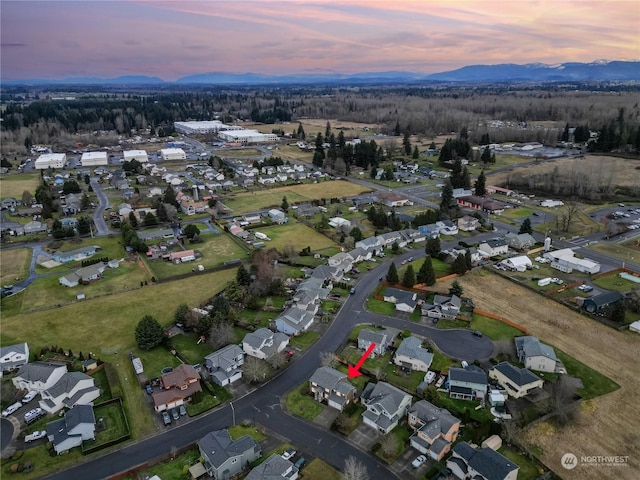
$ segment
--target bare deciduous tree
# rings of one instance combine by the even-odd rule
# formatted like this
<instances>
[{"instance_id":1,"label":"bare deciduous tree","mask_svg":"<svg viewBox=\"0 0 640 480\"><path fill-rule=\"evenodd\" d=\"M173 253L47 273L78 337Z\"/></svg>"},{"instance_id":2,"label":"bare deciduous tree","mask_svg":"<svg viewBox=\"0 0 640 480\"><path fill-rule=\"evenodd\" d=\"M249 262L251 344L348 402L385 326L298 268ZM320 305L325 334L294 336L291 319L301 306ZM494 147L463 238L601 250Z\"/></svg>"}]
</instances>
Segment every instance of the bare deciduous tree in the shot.
<instances>
[{"instance_id":1,"label":"bare deciduous tree","mask_svg":"<svg viewBox=\"0 0 640 480\"><path fill-rule=\"evenodd\" d=\"M383 436L380 441L380 445L383 452L385 456L390 457L394 455L398 450L399 446L399 442L397 437L393 434L390 433Z\"/></svg>"},{"instance_id":2,"label":"bare deciduous tree","mask_svg":"<svg viewBox=\"0 0 640 480\"><path fill-rule=\"evenodd\" d=\"M270 356L267 360L268 363L272 368L277 369L281 368L286 362L286 358L282 352L276 352L276 353Z\"/></svg>"},{"instance_id":3,"label":"bare deciduous tree","mask_svg":"<svg viewBox=\"0 0 640 480\"><path fill-rule=\"evenodd\" d=\"M563 211L559 217L561 230L564 232L568 232L580 212L578 205L572 202L566 204Z\"/></svg>"},{"instance_id":4,"label":"bare deciduous tree","mask_svg":"<svg viewBox=\"0 0 640 480\"><path fill-rule=\"evenodd\" d=\"M346 459L345 464L344 472L343 474L344 480L368 480L369 476L366 468L363 463L353 456L350 456Z\"/></svg>"},{"instance_id":5,"label":"bare deciduous tree","mask_svg":"<svg viewBox=\"0 0 640 480\"><path fill-rule=\"evenodd\" d=\"M552 388L552 399L553 405L552 414L560 425L564 426L577 419L580 411L579 407L580 402L576 400L576 387L567 377L561 376Z\"/></svg>"},{"instance_id":6,"label":"bare deciduous tree","mask_svg":"<svg viewBox=\"0 0 640 480\"><path fill-rule=\"evenodd\" d=\"M501 354L505 356L509 359L515 359L515 346L513 340L509 339L503 339L501 340L493 341L494 345L494 351L493 355L496 356L501 355Z\"/></svg>"},{"instance_id":7,"label":"bare deciduous tree","mask_svg":"<svg viewBox=\"0 0 640 480\"><path fill-rule=\"evenodd\" d=\"M323 366L335 368L335 367L338 363L338 359L335 353L331 352L322 352L318 355L320 356L321 363Z\"/></svg>"},{"instance_id":8,"label":"bare deciduous tree","mask_svg":"<svg viewBox=\"0 0 640 480\"><path fill-rule=\"evenodd\" d=\"M213 324L209 332L209 344L216 350L231 343L235 340L235 334L232 323L224 321L218 321Z\"/></svg>"},{"instance_id":9,"label":"bare deciduous tree","mask_svg":"<svg viewBox=\"0 0 640 480\"><path fill-rule=\"evenodd\" d=\"M268 367L267 363L263 360L259 359L255 357L248 356L245 361L243 368L243 375L251 382L260 382L265 380L268 371Z\"/></svg>"}]
</instances>

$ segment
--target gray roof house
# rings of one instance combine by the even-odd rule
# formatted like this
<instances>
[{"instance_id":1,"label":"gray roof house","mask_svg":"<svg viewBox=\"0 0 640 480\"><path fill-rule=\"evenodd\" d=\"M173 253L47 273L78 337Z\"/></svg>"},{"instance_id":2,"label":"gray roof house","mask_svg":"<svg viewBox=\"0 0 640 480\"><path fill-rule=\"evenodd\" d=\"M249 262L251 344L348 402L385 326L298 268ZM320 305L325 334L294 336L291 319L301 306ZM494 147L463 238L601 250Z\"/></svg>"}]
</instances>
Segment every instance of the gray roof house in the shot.
<instances>
[{"instance_id":1,"label":"gray roof house","mask_svg":"<svg viewBox=\"0 0 640 480\"><path fill-rule=\"evenodd\" d=\"M227 430L218 430L209 433L198 441L198 445L203 464L208 474L214 478L220 480L225 480L234 476L247 468L250 463L258 459L262 453L260 447L252 437L248 435L244 435L236 440L232 440Z\"/></svg>"},{"instance_id":2,"label":"gray roof house","mask_svg":"<svg viewBox=\"0 0 640 480\"><path fill-rule=\"evenodd\" d=\"M0 371L6 371L15 369L29 362L29 349L28 344L26 342L22 343L1 347L0 348Z\"/></svg>"},{"instance_id":3,"label":"gray roof house","mask_svg":"<svg viewBox=\"0 0 640 480\"><path fill-rule=\"evenodd\" d=\"M408 424L414 431L410 438L410 445L423 454L427 454L432 458L436 460L440 460L451 450L451 445L457 438L460 428L460 420L452 415L448 410L438 407L424 400L420 400L413 405L408 413Z\"/></svg>"},{"instance_id":4,"label":"gray roof house","mask_svg":"<svg viewBox=\"0 0 640 480\"><path fill-rule=\"evenodd\" d=\"M54 260L59 262L64 263L72 261L79 261L87 258L95 254L101 247L93 245L95 246L86 246L76 249L68 251L56 251L52 256Z\"/></svg>"},{"instance_id":5,"label":"gray roof house","mask_svg":"<svg viewBox=\"0 0 640 480\"><path fill-rule=\"evenodd\" d=\"M376 344L375 348L372 350L371 355L372 358L378 355L384 355L388 347L392 340L386 330L377 331L365 328L360 331L357 338L358 348L360 350L366 351L372 343Z\"/></svg>"},{"instance_id":6,"label":"gray roof house","mask_svg":"<svg viewBox=\"0 0 640 480\"><path fill-rule=\"evenodd\" d=\"M313 322L314 318L314 314L308 311L302 310L295 307L292 307L283 312L275 321L276 327L278 331L288 335L298 335L307 330Z\"/></svg>"},{"instance_id":7,"label":"gray roof house","mask_svg":"<svg viewBox=\"0 0 640 480\"><path fill-rule=\"evenodd\" d=\"M435 295L434 298L433 303L424 303L421 307L421 314L431 318L436 318L455 319L458 314L459 314L462 303L461 298L455 295Z\"/></svg>"},{"instance_id":8,"label":"gray roof house","mask_svg":"<svg viewBox=\"0 0 640 480\"><path fill-rule=\"evenodd\" d=\"M344 272L339 268L326 265L320 265L316 267L311 275L312 278L318 278L323 280L334 281L341 281Z\"/></svg>"},{"instance_id":9,"label":"gray roof house","mask_svg":"<svg viewBox=\"0 0 640 480\"><path fill-rule=\"evenodd\" d=\"M39 221L30 221L23 226L25 235L33 234L42 233L47 231L47 224Z\"/></svg>"},{"instance_id":10,"label":"gray roof house","mask_svg":"<svg viewBox=\"0 0 640 480\"><path fill-rule=\"evenodd\" d=\"M14 385L18 390L22 389L30 391L34 390L40 393L56 384L67 371L67 367L65 363L51 362L32 362L21 366L16 375L11 379Z\"/></svg>"},{"instance_id":11,"label":"gray roof house","mask_svg":"<svg viewBox=\"0 0 640 480\"><path fill-rule=\"evenodd\" d=\"M418 337L410 336L403 340L397 349L393 360L396 365L413 370L427 372L433 360L433 354L422 348L422 342Z\"/></svg>"},{"instance_id":12,"label":"gray roof house","mask_svg":"<svg viewBox=\"0 0 640 480\"><path fill-rule=\"evenodd\" d=\"M508 242L508 246L513 249L519 251L528 250L534 246L536 242L532 235L526 233L520 234L510 233L505 234L505 238Z\"/></svg>"},{"instance_id":13,"label":"gray roof house","mask_svg":"<svg viewBox=\"0 0 640 480\"><path fill-rule=\"evenodd\" d=\"M489 369L489 378L495 380L512 398L520 398L529 394L538 389L542 388L543 384L543 380L525 368L519 368L507 362L502 362Z\"/></svg>"},{"instance_id":14,"label":"gray roof house","mask_svg":"<svg viewBox=\"0 0 640 480\"><path fill-rule=\"evenodd\" d=\"M242 371L240 368L244 363L244 352L237 344L232 344L210 354L205 357L205 367L213 382L221 386L225 386L242 378Z\"/></svg>"},{"instance_id":15,"label":"gray roof house","mask_svg":"<svg viewBox=\"0 0 640 480\"><path fill-rule=\"evenodd\" d=\"M275 333L266 328L261 328L253 332L248 333L243 340L243 351L247 355L262 359L268 359L273 355L282 352L289 343L289 337L283 333L277 332Z\"/></svg>"},{"instance_id":16,"label":"gray roof house","mask_svg":"<svg viewBox=\"0 0 640 480\"><path fill-rule=\"evenodd\" d=\"M81 372L67 372L51 387L41 392L41 399L39 403L40 407L44 410L50 413L55 413L66 407L69 408L79 405L87 405L91 403L100 396L100 389L96 387L93 378Z\"/></svg>"},{"instance_id":17,"label":"gray roof house","mask_svg":"<svg viewBox=\"0 0 640 480\"><path fill-rule=\"evenodd\" d=\"M95 438L95 418L92 405L79 405L72 408L65 413L64 417L53 421L46 424L46 432L49 441L53 443L54 450L59 454L66 452L72 448L81 445L83 441Z\"/></svg>"},{"instance_id":18,"label":"gray roof house","mask_svg":"<svg viewBox=\"0 0 640 480\"><path fill-rule=\"evenodd\" d=\"M379 251L381 248L380 240L376 237L370 237L359 241L355 243L355 248L361 248L369 252Z\"/></svg>"},{"instance_id":19,"label":"gray roof house","mask_svg":"<svg viewBox=\"0 0 640 480\"><path fill-rule=\"evenodd\" d=\"M305 291L311 292L311 295L316 295L320 299L325 299L330 292L330 288L323 287L325 279L318 276L313 276L316 270L321 267L317 267L316 269L312 270L310 278L303 280L298 286L296 290L296 296L300 294ZM296 298L294 295L294 300Z\"/></svg>"},{"instance_id":20,"label":"gray roof house","mask_svg":"<svg viewBox=\"0 0 640 480\"><path fill-rule=\"evenodd\" d=\"M389 287L385 289L384 297L384 301L395 304L395 309L398 311L412 313L415 309L418 303L416 299L418 295L414 292Z\"/></svg>"},{"instance_id":21,"label":"gray roof house","mask_svg":"<svg viewBox=\"0 0 640 480\"><path fill-rule=\"evenodd\" d=\"M80 284L87 284L97 280L103 277L103 273L106 269L106 265L103 261L98 263L81 268L74 272L59 278L59 283L64 286L69 287L74 287Z\"/></svg>"},{"instance_id":22,"label":"gray roof house","mask_svg":"<svg viewBox=\"0 0 640 480\"><path fill-rule=\"evenodd\" d=\"M315 400L321 403L325 402L331 407L341 411L356 399L357 389L348 380L347 375L331 367L323 366L316 370L310 379L310 388Z\"/></svg>"},{"instance_id":23,"label":"gray roof house","mask_svg":"<svg viewBox=\"0 0 640 480\"><path fill-rule=\"evenodd\" d=\"M486 394L488 386L487 375L480 367L471 366L466 368L452 367L449 370L448 386L450 397L467 400L478 400L483 398Z\"/></svg>"},{"instance_id":24,"label":"gray roof house","mask_svg":"<svg viewBox=\"0 0 640 480\"><path fill-rule=\"evenodd\" d=\"M286 460L280 455L274 453L272 455L259 465L253 468L249 474L245 478L245 480L297 480L299 473L299 471L290 460Z\"/></svg>"},{"instance_id":25,"label":"gray roof house","mask_svg":"<svg viewBox=\"0 0 640 480\"><path fill-rule=\"evenodd\" d=\"M516 464L499 453L488 447L477 449L466 442L462 441L455 445L452 450L452 454L447 460L446 465L458 479L488 480L516 480L519 468Z\"/></svg>"},{"instance_id":26,"label":"gray roof house","mask_svg":"<svg viewBox=\"0 0 640 480\"><path fill-rule=\"evenodd\" d=\"M531 336L521 336L514 339L517 354L519 362L523 364L527 368L538 371L555 373L561 367L561 363L558 359L552 347L540 342L538 338Z\"/></svg>"},{"instance_id":27,"label":"gray roof house","mask_svg":"<svg viewBox=\"0 0 640 480\"><path fill-rule=\"evenodd\" d=\"M411 405L412 400L412 396L385 382L379 382L376 384L368 383L362 393L361 398L362 402L366 409L362 414L363 422L384 434L388 433L397 426L398 422L408 411Z\"/></svg>"}]
</instances>

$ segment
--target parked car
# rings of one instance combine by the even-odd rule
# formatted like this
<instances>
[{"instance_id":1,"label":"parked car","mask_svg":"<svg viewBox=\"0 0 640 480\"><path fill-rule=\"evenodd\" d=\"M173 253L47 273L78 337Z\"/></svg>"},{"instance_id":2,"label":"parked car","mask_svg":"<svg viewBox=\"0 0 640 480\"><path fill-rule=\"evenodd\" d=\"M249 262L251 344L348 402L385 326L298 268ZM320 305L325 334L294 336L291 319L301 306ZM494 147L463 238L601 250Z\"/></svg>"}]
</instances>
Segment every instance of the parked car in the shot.
<instances>
[{"instance_id":1,"label":"parked car","mask_svg":"<svg viewBox=\"0 0 640 480\"><path fill-rule=\"evenodd\" d=\"M179 408L179 412L181 416L183 416L187 414L187 413L186 409L184 405L180 405Z\"/></svg>"},{"instance_id":2,"label":"parked car","mask_svg":"<svg viewBox=\"0 0 640 480\"><path fill-rule=\"evenodd\" d=\"M300 470L306 464L306 460L304 457L300 457L295 463L294 466Z\"/></svg>"},{"instance_id":3,"label":"parked car","mask_svg":"<svg viewBox=\"0 0 640 480\"><path fill-rule=\"evenodd\" d=\"M171 419L168 413L169 412L164 411L163 413L162 411L162 416L164 424L167 425L171 424Z\"/></svg>"},{"instance_id":4,"label":"parked car","mask_svg":"<svg viewBox=\"0 0 640 480\"><path fill-rule=\"evenodd\" d=\"M179 416L178 410L174 408L174 409L171 410L172 419L176 421L179 420L180 414Z\"/></svg>"},{"instance_id":5,"label":"parked car","mask_svg":"<svg viewBox=\"0 0 640 480\"><path fill-rule=\"evenodd\" d=\"M350 290L350 294L355 294L356 290L353 286Z\"/></svg>"},{"instance_id":6,"label":"parked car","mask_svg":"<svg viewBox=\"0 0 640 480\"><path fill-rule=\"evenodd\" d=\"M14 413L20 408L24 405L20 402L16 402L8 407L7 409L2 412L2 417L6 417Z\"/></svg>"},{"instance_id":7,"label":"parked car","mask_svg":"<svg viewBox=\"0 0 640 480\"><path fill-rule=\"evenodd\" d=\"M46 431L42 430L43 431L36 431L30 434L26 435L24 441L27 443L43 438L46 436Z\"/></svg>"},{"instance_id":8,"label":"parked car","mask_svg":"<svg viewBox=\"0 0 640 480\"><path fill-rule=\"evenodd\" d=\"M481 337L484 335L481 332L477 331L473 331L472 334L477 337Z\"/></svg>"},{"instance_id":9,"label":"parked car","mask_svg":"<svg viewBox=\"0 0 640 480\"><path fill-rule=\"evenodd\" d=\"M27 424L30 424L38 420L46 415L45 411L40 408L36 408L29 411L24 415L24 419Z\"/></svg>"},{"instance_id":10,"label":"parked car","mask_svg":"<svg viewBox=\"0 0 640 480\"><path fill-rule=\"evenodd\" d=\"M420 455L413 460L412 465L413 468L416 469L423 465L426 461L427 459L425 455Z\"/></svg>"},{"instance_id":11,"label":"parked car","mask_svg":"<svg viewBox=\"0 0 640 480\"><path fill-rule=\"evenodd\" d=\"M292 458L296 453L296 450L292 448L291 448L282 453L282 457L283 459L288 460Z\"/></svg>"},{"instance_id":12,"label":"parked car","mask_svg":"<svg viewBox=\"0 0 640 480\"><path fill-rule=\"evenodd\" d=\"M146 393L151 394L153 393L153 389L151 385L152 384L147 384L145 387Z\"/></svg>"},{"instance_id":13,"label":"parked car","mask_svg":"<svg viewBox=\"0 0 640 480\"><path fill-rule=\"evenodd\" d=\"M38 395L38 392L36 391L29 391L22 399L22 403L25 404L29 403L32 400Z\"/></svg>"}]
</instances>

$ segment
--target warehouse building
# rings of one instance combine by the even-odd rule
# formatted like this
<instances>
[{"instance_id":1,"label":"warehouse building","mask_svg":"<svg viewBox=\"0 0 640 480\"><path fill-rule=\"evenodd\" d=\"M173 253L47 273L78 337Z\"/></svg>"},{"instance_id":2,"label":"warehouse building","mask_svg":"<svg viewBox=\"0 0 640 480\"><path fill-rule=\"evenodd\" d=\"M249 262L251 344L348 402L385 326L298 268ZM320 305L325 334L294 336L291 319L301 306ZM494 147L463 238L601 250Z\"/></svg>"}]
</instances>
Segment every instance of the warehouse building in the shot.
<instances>
[{"instance_id":1,"label":"warehouse building","mask_svg":"<svg viewBox=\"0 0 640 480\"><path fill-rule=\"evenodd\" d=\"M277 142L278 136L274 134L264 134L254 130L244 130L219 131L218 135L220 138L229 142L236 142L242 144L265 143L270 143Z\"/></svg>"},{"instance_id":2,"label":"warehouse building","mask_svg":"<svg viewBox=\"0 0 640 480\"><path fill-rule=\"evenodd\" d=\"M196 121L174 122L174 129L178 132L186 135L197 134L208 134L212 133L216 134L221 131L242 129L243 127L226 125L216 119L212 121Z\"/></svg>"},{"instance_id":3,"label":"warehouse building","mask_svg":"<svg viewBox=\"0 0 640 480\"><path fill-rule=\"evenodd\" d=\"M167 148L162 150L161 148L160 153L162 160L166 161L175 160L186 160L186 154L183 149L179 148Z\"/></svg>"},{"instance_id":4,"label":"warehouse building","mask_svg":"<svg viewBox=\"0 0 640 480\"><path fill-rule=\"evenodd\" d=\"M108 165L108 157L107 152L86 152L82 154L81 161L81 167Z\"/></svg>"},{"instance_id":5,"label":"warehouse building","mask_svg":"<svg viewBox=\"0 0 640 480\"><path fill-rule=\"evenodd\" d=\"M40 170L50 168L64 168L66 164L66 154L62 153L51 153L49 154L44 154L39 156L34 165L35 169Z\"/></svg>"},{"instance_id":6,"label":"warehouse building","mask_svg":"<svg viewBox=\"0 0 640 480\"><path fill-rule=\"evenodd\" d=\"M125 161L129 162L133 160L137 160L138 162L145 163L149 162L147 152L144 150L128 150L123 152L123 157Z\"/></svg>"}]
</instances>

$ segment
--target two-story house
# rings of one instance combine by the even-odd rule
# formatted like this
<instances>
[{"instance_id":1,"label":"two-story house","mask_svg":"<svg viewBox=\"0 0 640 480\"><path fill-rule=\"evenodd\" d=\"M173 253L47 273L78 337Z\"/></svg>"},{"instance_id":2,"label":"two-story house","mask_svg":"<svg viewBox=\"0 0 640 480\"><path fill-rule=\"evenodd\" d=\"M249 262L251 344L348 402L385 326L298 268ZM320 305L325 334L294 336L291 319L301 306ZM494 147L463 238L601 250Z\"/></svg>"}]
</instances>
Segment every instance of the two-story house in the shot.
<instances>
[{"instance_id":1,"label":"two-story house","mask_svg":"<svg viewBox=\"0 0 640 480\"><path fill-rule=\"evenodd\" d=\"M472 366L466 368L452 367L449 370L449 377L447 383L449 391L450 397L466 400L481 400L486 394L488 386L487 373L478 367Z\"/></svg>"},{"instance_id":2,"label":"two-story house","mask_svg":"<svg viewBox=\"0 0 640 480\"><path fill-rule=\"evenodd\" d=\"M276 330L287 335L299 335L309 329L314 320L314 314L308 311L299 309L296 306L288 309L275 319Z\"/></svg>"},{"instance_id":3,"label":"two-story house","mask_svg":"<svg viewBox=\"0 0 640 480\"><path fill-rule=\"evenodd\" d=\"M388 287L385 291L383 299L387 302L395 304L395 309L402 312L411 313L414 311L418 303L416 299L418 295L414 292Z\"/></svg>"},{"instance_id":4,"label":"two-story house","mask_svg":"<svg viewBox=\"0 0 640 480\"><path fill-rule=\"evenodd\" d=\"M95 438L95 418L92 405L77 405L66 412L62 418L53 421L46 424L46 432L48 440L53 444L54 449L57 454L65 453L72 448L77 446L81 446L83 441L87 440L91 440Z\"/></svg>"},{"instance_id":5,"label":"two-story house","mask_svg":"<svg viewBox=\"0 0 640 480\"><path fill-rule=\"evenodd\" d=\"M29 359L29 349L28 345L25 341L24 343L16 344L3 347L0 347L0 370L2 372L16 369L28 363Z\"/></svg>"},{"instance_id":6,"label":"two-story house","mask_svg":"<svg viewBox=\"0 0 640 480\"><path fill-rule=\"evenodd\" d=\"M421 314L430 318L443 319L455 319L460 312L462 302L461 298L455 295L435 295L432 303L425 302L421 307Z\"/></svg>"},{"instance_id":7,"label":"two-story house","mask_svg":"<svg viewBox=\"0 0 640 480\"><path fill-rule=\"evenodd\" d=\"M66 364L57 362L35 362L22 365L19 369L17 373L12 379L14 386L19 390L36 391L40 393L56 384L60 379L67 372L67 368Z\"/></svg>"},{"instance_id":8,"label":"two-story house","mask_svg":"<svg viewBox=\"0 0 640 480\"><path fill-rule=\"evenodd\" d=\"M506 362L502 362L489 369L489 378L495 380L512 398L520 398L529 394L538 389L542 388L543 384L543 380L525 368L518 368Z\"/></svg>"},{"instance_id":9,"label":"two-story house","mask_svg":"<svg viewBox=\"0 0 640 480\"><path fill-rule=\"evenodd\" d=\"M261 328L253 332L248 333L243 340L243 350L246 355L252 356L261 359L268 359L273 355L281 352L285 349L289 342L289 337L283 333L277 332L273 332L266 328Z\"/></svg>"},{"instance_id":10,"label":"two-story house","mask_svg":"<svg viewBox=\"0 0 640 480\"><path fill-rule=\"evenodd\" d=\"M527 368L533 370L552 373L556 371L558 367L561 367L561 363L558 359L552 347L540 342L538 338L531 336L521 336L514 339L517 354L519 362L523 364Z\"/></svg>"},{"instance_id":11,"label":"two-story house","mask_svg":"<svg viewBox=\"0 0 640 480\"><path fill-rule=\"evenodd\" d=\"M95 386L94 379L90 376L80 372L66 372L53 386L41 392L41 399L39 404L42 409L50 413L56 413L65 407L70 408L76 405L89 405L100 396L100 389Z\"/></svg>"},{"instance_id":12,"label":"two-story house","mask_svg":"<svg viewBox=\"0 0 640 480\"><path fill-rule=\"evenodd\" d=\"M220 480L230 479L239 473L248 468L250 464L259 458L262 454L259 444L249 435L244 435L236 440L232 440L227 429L210 432L198 441L198 445L203 464L208 474L215 479Z\"/></svg>"},{"instance_id":13,"label":"two-story house","mask_svg":"<svg viewBox=\"0 0 640 480\"><path fill-rule=\"evenodd\" d=\"M492 257L501 255L505 255L508 251L508 246L507 242L503 239L493 239L479 243L478 249L486 254L487 256Z\"/></svg>"},{"instance_id":14,"label":"two-story house","mask_svg":"<svg viewBox=\"0 0 640 480\"><path fill-rule=\"evenodd\" d=\"M341 411L348 405L356 400L357 390L347 379L347 375L331 367L323 366L316 370L310 379L310 388L315 400L321 403L326 403L331 407Z\"/></svg>"},{"instance_id":15,"label":"two-story house","mask_svg":"<svg viewBox=\"0 0 640 480\"><path fill-rule=\"evenodd\" d=\"M447 466L458 479L465 480L516 480L517 478L519 467L513 462L494 450L488 447L478 449L473 447L466 442L463 441L456 444L452 450L452 454L446 461Z\"/></svg>"},{"instance_id":16,"label":"two-story house","mask_svg":"<svg viewBox=\"0 0 640 480\"><path fill-rule=\"evenodd\" d=\"M413 370L427 372L433 360L433 354L422 348L422 343L420 339L413 336L409 336L403 340L397 349L393 360L396 365Z\"/></svg>"},{"instance_id":17,"label":"two-story house","mask_svg":"<svg viewBox=\"0 0 640 480\"><path fill-rule=\"evenodd\" d=\"M254 467L244 480L297 480L299 475L299 469L289 460L284 458L280 455L274 453L258 466Z\"/></svg>"},{"instance_id":18,"label":"two-story house","mask_svg":"<svg viewBox=\"0 0 640 480\"><path fill-rule=\"evenodd\" d=\"M158 413L184 404L194 393L202 391L199 374L192 365L186 364L181 364L168 373L163 374L160 379L161 381L162 390L152 394L155 409Z\"/></svg>"},{"instance_id":19,"label":"two-story house","mask_svg":"<svg viewBox=\"0 0 640 480\"><path fill-rule=\"evenodd\" d=\"M384 434L389 432L398 425L399 420L407 413L411 405L412 400L412 396L385 382L379 382L377 383L368 383L362 393L361 398L362 402L366 409L362 414L363 422Z\"/></svg>"},{"instance_id":20,"label":"two-story house","mask_svg":"<svg viewBox=\"0 0 640 480\"><path fill-rule=\"evenodd\" d=\"M432 458L437 461L441 460L451 449L451 445L457 438L460 428L460 420L453 416L448 410L440 408L424 400L420 400L413 405L408 413L408 425L414 432L410 438L410 445L423 454L427 454Z\"/></svg>"},{"instance_id":21,"label":"two-story house","mask_svg":"<svg viewBox=\"0 0 640 480\"><path fill-rule=\"evenodd\" d=\"M211 379L215 383L221 386L226 386L242 378L242 371L240 368L244 363L244 352L237 344L231 344L206 356L205 359L205 368Z\"/></svg>"},{"instance_id":22,"label":"two-story house","mask_svg":"<svg viewBox=\"0 0 640 480\"><path fill-rule=\"evenodd\" d=\"M370 355L373 358L380 355L384 355L388 347L392 340L390 337L389 332L385 330L378 331L365 328L360 331L357 338L358 348L360 350L366 351L372 343L376 344Z\"/></svg>"}]
</instances>

